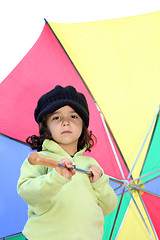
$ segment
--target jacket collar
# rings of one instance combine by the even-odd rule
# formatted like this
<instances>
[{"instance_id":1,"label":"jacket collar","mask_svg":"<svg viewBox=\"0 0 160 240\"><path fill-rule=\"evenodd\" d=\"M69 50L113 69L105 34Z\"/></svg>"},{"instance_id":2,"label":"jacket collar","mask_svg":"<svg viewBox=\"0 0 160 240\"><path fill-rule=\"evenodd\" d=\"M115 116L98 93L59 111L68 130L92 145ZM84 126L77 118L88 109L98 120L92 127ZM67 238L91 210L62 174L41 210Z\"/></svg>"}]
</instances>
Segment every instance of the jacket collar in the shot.
<instances>
[{"instance_id":1,"label":"jacket collar","mask_svg":"<svg viewBox=\"0 0 160 240\"><path fill-rule=\"evenodd\" d=\"M44 141L42 147L42 151L49 151L59 155L66 156L66 158L69 154L62 149L57 143L52 140L47 139L45 140ZM83 153L86 149L86 147L84 148L75 154L74 156L82 155Z\"/></svg>"}]
</instances>

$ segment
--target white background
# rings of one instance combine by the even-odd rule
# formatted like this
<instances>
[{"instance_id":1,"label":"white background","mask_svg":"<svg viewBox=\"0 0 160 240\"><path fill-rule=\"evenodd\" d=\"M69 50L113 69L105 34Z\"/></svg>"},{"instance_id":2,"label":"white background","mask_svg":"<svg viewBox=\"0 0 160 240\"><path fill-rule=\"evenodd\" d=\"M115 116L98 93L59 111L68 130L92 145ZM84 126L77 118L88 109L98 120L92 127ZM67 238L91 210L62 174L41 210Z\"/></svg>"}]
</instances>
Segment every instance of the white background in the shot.
<instances>
[{"instance_id":1,"label":"white background","mask_svg":"<svg viewBox=\"0 0 160 240\"><path fill-rule=\"evenodd\" d=\"M133 16L149 13L160 10L160 0L77 0L25 0L0 0L0 82L4 80L7 76L16 66L32 47L40 35L43 29L45 23L44 18L51 22L66 23L91 21L112 19Z\"/></svg>"}]
</instances>

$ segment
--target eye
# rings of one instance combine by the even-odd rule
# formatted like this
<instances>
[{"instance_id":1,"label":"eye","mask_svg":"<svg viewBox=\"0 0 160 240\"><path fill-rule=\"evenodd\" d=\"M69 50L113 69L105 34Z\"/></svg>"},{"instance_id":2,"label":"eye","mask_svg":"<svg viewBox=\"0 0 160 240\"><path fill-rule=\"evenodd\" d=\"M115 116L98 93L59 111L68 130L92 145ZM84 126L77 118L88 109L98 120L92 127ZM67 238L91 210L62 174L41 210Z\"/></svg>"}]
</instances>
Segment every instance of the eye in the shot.
<instances>
[{"instance_id":1,"label":"eye","mask_svg":"<svg viewBox=\"0 0 160 240\"><path fill-rule=\"evenodd\" d=\"M53 120L57 120L61 118L59 116L55 116L54 115Z\"/></svg>"},{"instance_id":2,"label":"eye","mask_svg":"<svg viewBox=\"0 0 160 240\"><path fill-rule=\"evenodd\" d=\"M79 117L76 115L71 115L71 118L75 119Z\"/></svg>"}]
</instances>

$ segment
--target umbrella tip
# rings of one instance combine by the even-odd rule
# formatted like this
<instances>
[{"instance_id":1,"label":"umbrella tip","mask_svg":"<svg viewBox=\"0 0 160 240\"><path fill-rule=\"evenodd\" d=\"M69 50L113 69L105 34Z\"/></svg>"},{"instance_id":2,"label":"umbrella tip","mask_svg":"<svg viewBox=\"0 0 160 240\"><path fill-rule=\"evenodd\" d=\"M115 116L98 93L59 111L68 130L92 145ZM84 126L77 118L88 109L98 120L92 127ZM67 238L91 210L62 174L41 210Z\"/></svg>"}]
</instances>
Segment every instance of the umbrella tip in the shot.
<instances>
[{"instance_id":1,"label":"umbrella tip","mask_svg":"<svg viewBox=\"0 0 160 240\"><path fill-rule=\"evenodd\" d=\"M45 22L48 24L48 22L44 17Z\"/></svg>"}]
</instances>

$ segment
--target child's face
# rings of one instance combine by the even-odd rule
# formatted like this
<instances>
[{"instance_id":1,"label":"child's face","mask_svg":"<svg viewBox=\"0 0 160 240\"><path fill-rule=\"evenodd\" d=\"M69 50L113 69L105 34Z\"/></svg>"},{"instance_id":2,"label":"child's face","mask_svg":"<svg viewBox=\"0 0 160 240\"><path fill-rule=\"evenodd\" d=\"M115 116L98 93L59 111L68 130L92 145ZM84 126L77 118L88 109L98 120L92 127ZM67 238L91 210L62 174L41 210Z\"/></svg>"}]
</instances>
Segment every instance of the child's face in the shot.
<instances>
[{"instance_id":1,"label":"child's face","mask_svg":"<svg viewBox=\"0 0 160 240\"><path fill-rule=\"evenodd\" d=\"M65 106L57 110L52 114L47 117L47 121L46 123L49 130L55 142L57 142L64 150L68 152L72 149L73 153L69 154L74 154L77 150L78 140L82 132L83 125L83 121L80 116L76 113L74 109L73 109L69 106Z\"/></svg>"}]
</instances>

